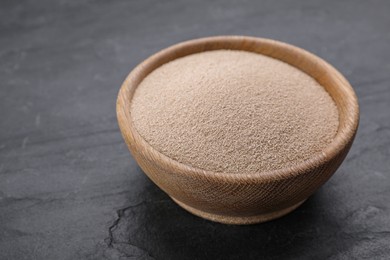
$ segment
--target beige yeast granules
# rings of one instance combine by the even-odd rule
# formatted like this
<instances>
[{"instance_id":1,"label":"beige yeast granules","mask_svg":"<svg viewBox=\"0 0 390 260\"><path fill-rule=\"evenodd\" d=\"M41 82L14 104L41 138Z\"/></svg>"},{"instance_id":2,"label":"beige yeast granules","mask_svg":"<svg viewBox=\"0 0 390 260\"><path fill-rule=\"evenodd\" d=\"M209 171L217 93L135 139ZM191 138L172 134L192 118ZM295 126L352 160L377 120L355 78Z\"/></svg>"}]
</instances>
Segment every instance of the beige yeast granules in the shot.
<instances>
[{"instance_id":1,"label":"beige yeast granules","mask_svg":"<svg viewBox=\"0 0 390 260\"><path fill-rule=\"evenodd\" d=\"M138 87L134 95L131 110L133 122L140 135L156 149L172 159L201 169L229 173L253 173L277 169L293 165L308 159L314 154L319 152L331 142L337 132L338 124L338 112L335 103L326 91L312 78L298 69L278 60L262 55L243 51L217 50L190 55L170 62L158 68L145 78Z\"/></svg>"}]
</instances>

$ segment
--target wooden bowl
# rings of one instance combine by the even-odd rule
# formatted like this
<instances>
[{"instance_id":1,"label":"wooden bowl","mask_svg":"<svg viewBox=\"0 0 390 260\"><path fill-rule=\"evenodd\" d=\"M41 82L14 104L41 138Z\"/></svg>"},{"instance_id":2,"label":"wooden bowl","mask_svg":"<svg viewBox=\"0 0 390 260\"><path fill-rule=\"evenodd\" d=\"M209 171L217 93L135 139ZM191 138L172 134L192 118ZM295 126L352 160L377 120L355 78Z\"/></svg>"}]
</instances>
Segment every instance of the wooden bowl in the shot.
<instances>
[{"instance_id":1,"label":"wooden bowl","mask_svg":"<svg viewBox=\"0 0 390 260\"><path fill-rule=\"evenodd\" d=\"M124 82L119 93L117 103L117 117L123 137L131 153L139 165L149 178L164 191L178 204L189 212L209 220L230 224L249 224L263 222L280 217L290 212L299 206L314 192L329 179L339 166L349 151L358 127L359 113L357 98L352 88L345 78L334 68L322 59L304 50L285 43L267 39L239 36L222 36L193 40L177 44L161 51L145 60L130 73ZM130 109L133 95L140 82L151 72L163 64L184 56L200 52L220 49L243 50L258 53L278 59L298 68L314 78L324 87L334 100L339 112L339 128L334 140L320 153L305 161L295 166L272 171L245 174L241 173L231 174L201 170L181 163L170 158L157 151L142 138L134 126Z\"/></svg>"}]
</instances>

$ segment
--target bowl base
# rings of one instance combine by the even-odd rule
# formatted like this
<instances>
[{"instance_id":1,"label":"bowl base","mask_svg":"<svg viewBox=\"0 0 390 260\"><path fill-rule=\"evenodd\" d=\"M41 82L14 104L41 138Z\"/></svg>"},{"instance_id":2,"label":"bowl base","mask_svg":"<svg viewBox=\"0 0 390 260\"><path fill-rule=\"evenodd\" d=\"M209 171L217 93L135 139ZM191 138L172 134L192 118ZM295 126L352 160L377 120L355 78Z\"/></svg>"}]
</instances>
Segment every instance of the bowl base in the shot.
<instances>
[{"instance_id":1,"label":"bowl base","mask_svg":"<svg viewBox=\"0 0 390 260\"><path fill-rule=\"evenodd\" d=\"M291 212L297 208L306 201L304 200L292 206L276 211L258 215L245 217L237 216L219 215L206 212L194 208L183 203L172 197L171 197L174 202L187 211L195 215L208 220L225 224L240 225L244 225L255 224L269 221L283 216Z\"/></svg>"}]
</instances>

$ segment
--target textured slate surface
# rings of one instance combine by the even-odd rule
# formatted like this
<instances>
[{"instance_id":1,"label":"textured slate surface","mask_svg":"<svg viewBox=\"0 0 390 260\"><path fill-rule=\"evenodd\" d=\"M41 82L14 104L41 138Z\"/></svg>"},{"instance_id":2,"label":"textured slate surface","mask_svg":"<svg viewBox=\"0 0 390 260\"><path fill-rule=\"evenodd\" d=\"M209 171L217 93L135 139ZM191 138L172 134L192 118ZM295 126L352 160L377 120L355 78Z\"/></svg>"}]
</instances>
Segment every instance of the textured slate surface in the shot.
<instances>
[{"instance_id":1,"label":"textured slate surface","mask_svg":"<svg viewBox=\"0 0 390 260\"><path fill-rule=\"evenodd\" d=\"M0 2L0 259L270 259L365 259L390 259L390 28L390 1L249 1L195 1L191 2L167 1L7 1ZM334 64L352 83L360 100L361 124L355 143L348 157L332 179L294 213L275 221L255 226L227 226L206 221L190 215L177 206L145 176L130 156L120 136L115 117L115 100L120 85L129 71L149 55L176 42L198 37L222 34L238 34L274 38L306 48Z\"/></svg>"}]
</instances>

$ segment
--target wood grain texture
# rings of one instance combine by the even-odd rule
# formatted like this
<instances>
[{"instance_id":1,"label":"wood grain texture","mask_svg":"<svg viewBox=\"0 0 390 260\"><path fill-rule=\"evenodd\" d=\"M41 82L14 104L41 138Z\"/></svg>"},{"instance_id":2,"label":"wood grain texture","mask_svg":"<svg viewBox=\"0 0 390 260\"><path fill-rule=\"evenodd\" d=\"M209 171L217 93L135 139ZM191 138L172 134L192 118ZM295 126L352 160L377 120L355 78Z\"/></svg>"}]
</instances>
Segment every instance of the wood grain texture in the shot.
<instances>
[{"instance_id":1,"label":"wood grain texture","mask_svg":"<svg viewBox=\"0 0 390 260\"><path fill-rule=\"evenodd\" d=\"M283 43L267 39L237 36L221 36L200 39L184 42L163 50L147 59L132 71L123 84L119 93L117 103L117 117L122 134L134 158L149 178L181 205L186 209L195 214L214 221L231 224L251 224L269 220L283 215L293 210L329 179L339 166L348 152L357 130L359 118L357 98L352 88L342 75L330 65L318 57L302 49ZM315 78L329 93L334 100L339 110L339 129L333 141L322 153L315 155L310 159L295 166L267 172L248 174L227 174L202 170L178 162L160 153L147 143L139 134L133 124L130 110L132 97L139 83L152 71L163 64L180 57L199 52L220 49L243 50L263 54L281 60L298 68Z\"/></svg>"}]
</instances>

